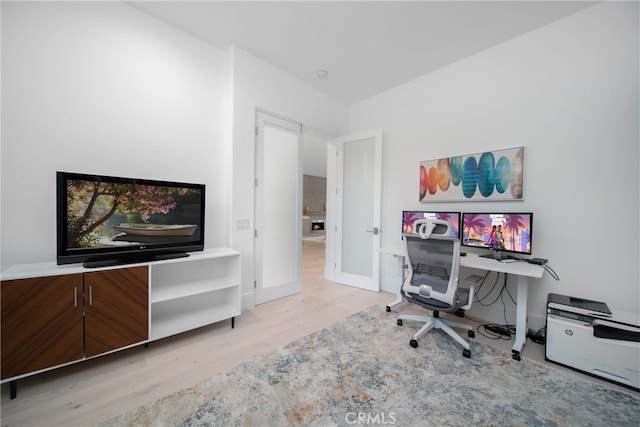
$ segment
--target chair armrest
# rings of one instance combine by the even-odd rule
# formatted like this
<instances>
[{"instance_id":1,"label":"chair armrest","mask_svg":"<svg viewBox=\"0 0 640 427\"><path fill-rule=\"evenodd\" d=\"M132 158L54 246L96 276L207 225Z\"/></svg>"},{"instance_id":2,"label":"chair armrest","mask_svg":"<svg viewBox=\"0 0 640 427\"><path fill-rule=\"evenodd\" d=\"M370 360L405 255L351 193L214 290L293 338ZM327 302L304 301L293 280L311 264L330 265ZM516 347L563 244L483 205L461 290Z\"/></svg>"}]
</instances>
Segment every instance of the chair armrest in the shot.
<instances>
[{"instance_id":1,"label":"chair armrest","mask_svg":"<svg viewBox=\"0 0 640 427\"><path fill-rule=\"evenodd\" d=\"M472 284L468 287L469 291L469 295L467 304L461 307L460 308L464 310L468 310L471 306L473 301L475 290L475 286Z\"/></svg>"}]
</instances>

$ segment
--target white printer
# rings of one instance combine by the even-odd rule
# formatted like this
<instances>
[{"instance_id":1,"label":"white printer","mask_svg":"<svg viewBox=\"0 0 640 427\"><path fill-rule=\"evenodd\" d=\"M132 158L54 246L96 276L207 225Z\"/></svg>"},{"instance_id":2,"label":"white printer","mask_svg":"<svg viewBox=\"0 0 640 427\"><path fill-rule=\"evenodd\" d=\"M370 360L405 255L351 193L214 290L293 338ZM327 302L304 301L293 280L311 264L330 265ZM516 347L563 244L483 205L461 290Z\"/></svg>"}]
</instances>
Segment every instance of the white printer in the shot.
<instances>
[{"instance_id":1,"label":"white printer","mask_svg":"<svg viewBox=\"0 0 640 427\"><path fill-rule=\"evenodd\" d=\"M557 363L636 389L640 389L640 319L621 313L612 313L605 303L550 293L547 299L547 318L545 359Z\"/></svg>"}]
</instances>

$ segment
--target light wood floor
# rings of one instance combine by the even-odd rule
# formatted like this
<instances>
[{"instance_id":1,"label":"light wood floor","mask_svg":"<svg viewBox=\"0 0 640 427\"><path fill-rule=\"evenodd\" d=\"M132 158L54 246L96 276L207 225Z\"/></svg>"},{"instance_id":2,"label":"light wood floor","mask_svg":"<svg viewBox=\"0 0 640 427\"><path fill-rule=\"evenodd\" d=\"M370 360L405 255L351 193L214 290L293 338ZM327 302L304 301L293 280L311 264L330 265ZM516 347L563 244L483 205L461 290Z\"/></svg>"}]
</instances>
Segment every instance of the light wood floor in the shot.
<instances>
[{"instance_id":1,"label":"light wood floor","mask_svg":"<svg viewBox=\"0 0 640 427\"><path fill-rule=\"evenodd\" d=\"M152 343L146 348L142 346L27 378L18 382L18 398L10 401L8 384L2 385L0 418L3 426L89 426L193 385L247 360L253 356L279 347L291 341L323 328L375 304L385 307L395 299L395 295L364 291L324 280L324 242L304 241L303 246L303 292L244 311L236 320L234 330L227 321ZM544 362L544 346L529 342L523 350L523 356ZM476 333L476 340L510 351L512 341L489 341ZM393 309L404 313L420 309L410 304L405 303ZM395 324L395 313L389 313L391 324ZM468 319L464 320L474 325L478 323Z\"/></svg>"}]
</instances>

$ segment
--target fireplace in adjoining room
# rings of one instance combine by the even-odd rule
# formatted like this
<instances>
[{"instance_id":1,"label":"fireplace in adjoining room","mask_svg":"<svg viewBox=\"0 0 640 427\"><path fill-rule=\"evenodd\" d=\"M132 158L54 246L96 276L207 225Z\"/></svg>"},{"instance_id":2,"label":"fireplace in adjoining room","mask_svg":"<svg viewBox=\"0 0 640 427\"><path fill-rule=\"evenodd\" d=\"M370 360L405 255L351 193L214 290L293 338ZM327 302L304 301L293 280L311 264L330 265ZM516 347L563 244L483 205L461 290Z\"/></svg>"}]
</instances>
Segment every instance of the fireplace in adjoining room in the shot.
<instances>
[{"instance_id":1,"label":"fireplace in adjoining room","mask_svg":"<svg viewBox=\"0 0 640 427\"><path fill-rule=\"evenodd\" d=\"M326 207L326 178L322 177L305 174L303 182L303 201L302 226L303 236L315 236L324 235L325 231Z\"/></svg>"},{"instance_id":2,"label":"fireplace in adjoining room","mask_svg":"<svg viewBox=\"0 0 640 427\"><path fill-rule=\"evenodd\" d=\"M325 215L312 215L308 216L302 216L303 226L303 236L311 236L324 235L325 229Z\"/></svg>"},{"instance_id":3,"label":"fireplace in adjoining room","mask_svg":"<svg viewBox=\"0 0 640 427\"><path fill-rule=\"evenodd\" d=\"M319 232L323 232L325 229L325 220L323 219L317 219L315 220L311 220L311 231L312 233Z\"/></svg>"}]
</instances>

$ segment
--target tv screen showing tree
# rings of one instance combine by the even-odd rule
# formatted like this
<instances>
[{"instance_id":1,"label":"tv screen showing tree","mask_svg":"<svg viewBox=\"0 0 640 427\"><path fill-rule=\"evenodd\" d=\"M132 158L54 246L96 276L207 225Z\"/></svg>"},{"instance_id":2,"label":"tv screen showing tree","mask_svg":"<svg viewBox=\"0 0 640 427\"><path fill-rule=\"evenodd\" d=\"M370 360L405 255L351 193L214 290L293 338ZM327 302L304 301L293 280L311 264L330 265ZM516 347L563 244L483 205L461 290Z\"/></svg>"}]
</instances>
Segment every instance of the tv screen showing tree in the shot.
<instances>
[{"instance_id":1,"label":"tv screen showing tree","mask_svg":"<svg viewBox=\"0 0 640 427\"><path fill-rule=\"evenodd\" d=\"M70 180L67 184L67 197L68 239L69 247L89 247L122 244L131 244L139 242L156 243L179 240L191 240L198 227L200 194L198 189L119 183L97 182L81 180Z\"/></svg>"},{"instance_id":2,"label":"tv screen showing tree","mask_svg":"<svg viewBox=\"0 0 640 427\"><path fill-rule=\"evenodd\" d=\"M204 242L204 185L65 173L58 173L58 258L69 256L76 261L78 255L92 255L96 253L167 248L202 250Z\"/></svg>"}]
</instances>

